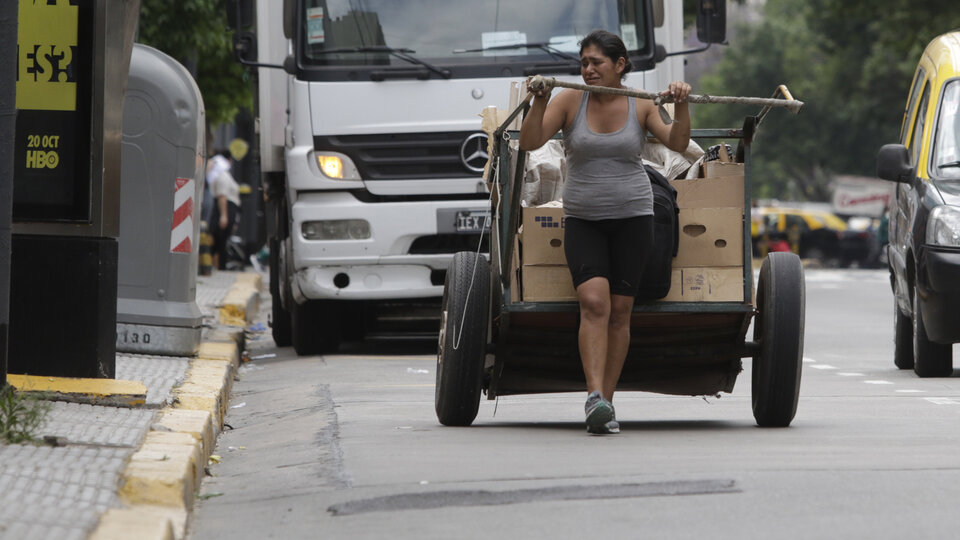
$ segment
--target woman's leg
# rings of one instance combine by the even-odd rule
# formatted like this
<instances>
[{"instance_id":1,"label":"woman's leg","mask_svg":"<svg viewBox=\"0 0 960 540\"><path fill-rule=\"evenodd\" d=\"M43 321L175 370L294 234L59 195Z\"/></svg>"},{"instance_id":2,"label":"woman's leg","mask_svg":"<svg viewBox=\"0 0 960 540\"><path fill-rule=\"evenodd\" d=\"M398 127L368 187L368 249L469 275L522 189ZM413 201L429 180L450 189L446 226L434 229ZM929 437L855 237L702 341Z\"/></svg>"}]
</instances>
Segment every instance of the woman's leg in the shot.
<instances>
[{"instance_id":1,"label":"woman's leg","mask_svg":"<svg viewBox=\"0 0 960 540\"><path fill-rule=\"evenodd\" d=\"M615 294L610 295L611 305L607 330L607 347L603 377L602 396L611 402L625 361L630 341L630 320L634 301L634 297Z\"/></svg>"},{"instance_id":2,"label":"woman's leg","mask_svg":"<svg viewBox=\"0 0 960 540\"><path fill-rule=\"evenodd\" d=\"M606 278L594 277L584 282L577 287L577 291L580 307L580 326L578 334L578 345L587 385L588 393L598 391L604 394L608 354L608 341L610 313L611 306L608 282Z\"/></svg>"}]
</instances>

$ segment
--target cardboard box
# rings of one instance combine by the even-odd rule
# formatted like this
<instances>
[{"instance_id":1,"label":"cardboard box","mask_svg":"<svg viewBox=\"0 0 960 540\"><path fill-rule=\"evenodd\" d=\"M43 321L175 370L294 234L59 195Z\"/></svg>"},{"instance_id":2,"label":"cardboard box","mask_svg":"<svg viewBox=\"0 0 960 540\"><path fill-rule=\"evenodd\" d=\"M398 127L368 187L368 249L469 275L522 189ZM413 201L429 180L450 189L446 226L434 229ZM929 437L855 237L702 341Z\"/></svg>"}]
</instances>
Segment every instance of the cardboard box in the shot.
<instances>
[{"instance_id":1,"label":"cardboard box","mask_svg":"<svg viewBox=\"0 0 960 540\"><path fill-rule=\"evenodd\" d=\"M728 301L743 302L743 266L733 267L674 267L671 276L671 288L667 295L661 301L694 302L715 302Z\"/></svg>"},{"instance_id":2,"label":"cardboard box","mask_svg":"<svg viewBox=\"0 0 960 540\"><path fill-rule=\"evenodd\" d=\"M677 191L678 208L737 207L743 209L745 197L744 188L744 176L728 176L692 179L679 179L669 182Z\"/></svg>"},{"instance_id":3,"label":"cardboard box","mask_svg":"<svg viewBox=\"0 0 960 540\"><path fill-rule=\"evenodd\" d=\"M523 302L560 301L577 301L577 297L570 272L566 265L528 265L524 264L521 273Z\"/></svg>"},{"instance_id":4,"label":"cardboard box","mask_svg":"<svg viewBox=\"0 0 960 540\"><path fill-rule=\"evenodd\" d=\"M677 255L673 260L673 267L694 267L743 266L743 210L739 208L684 208L679 211L679 246Z\"/></svg>"},{"instance_id":5,"label":"cardboard box","mask_svg":"<svg viewBox=\"0 0 960 540\"><path fill-rule=\"evenodd\" d=\"M702 163L701 170L701 177L715 177L738 176L744 176L744 163L739 163L716 161L710 161Z\"/></svg>"},{"instance_id":6,"label":"cardboard box","mask_svg":"<svg viewBox=\"0 0 960 540\"><path fill-rule=\"evenodd\" d=\"M522 208L522 223L523 227L521 236L523 265L566 265L563 243L565 220L562 208L538 207Z\"/></svg>"}]
</instances>

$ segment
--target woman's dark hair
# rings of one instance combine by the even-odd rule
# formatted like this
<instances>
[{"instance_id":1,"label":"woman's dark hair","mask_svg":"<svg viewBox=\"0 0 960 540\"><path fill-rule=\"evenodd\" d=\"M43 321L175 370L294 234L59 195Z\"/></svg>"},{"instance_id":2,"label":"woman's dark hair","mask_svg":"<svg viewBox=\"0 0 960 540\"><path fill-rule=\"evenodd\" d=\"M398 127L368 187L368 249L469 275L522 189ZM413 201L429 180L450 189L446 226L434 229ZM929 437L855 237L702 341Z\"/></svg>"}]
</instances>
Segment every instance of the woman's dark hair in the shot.
<instances>
[{"instance_id":1,"label":"woman's dark hair","mask_svg":"<svg viewBox=\"0 0 960 540\"><path fill-rule=\"evenodd\" d=\"M628 54L625 45L619 36L608 31L604 30L594 30L580 41L580 54L582 55L584 49L589 46L595 46L601 50L605 56L609 58L615 63L620 58L624 58L625 62L625 66L620 78L622 78L634 68Z\"/></svg>"}]
</instances>

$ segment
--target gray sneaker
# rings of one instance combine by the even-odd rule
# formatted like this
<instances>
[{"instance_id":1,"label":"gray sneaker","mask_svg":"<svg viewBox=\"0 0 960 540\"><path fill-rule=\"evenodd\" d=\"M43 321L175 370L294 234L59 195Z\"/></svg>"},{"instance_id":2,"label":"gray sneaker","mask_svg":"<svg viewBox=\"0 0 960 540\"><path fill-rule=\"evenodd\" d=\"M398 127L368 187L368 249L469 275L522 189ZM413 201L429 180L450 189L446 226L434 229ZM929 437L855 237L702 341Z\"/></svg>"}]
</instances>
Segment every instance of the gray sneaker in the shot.
<instances>
[{"instance_id":1,"label":"gray sneaker","mask_svg":"<svg viewBox=\"0 0 960 540\"><path fill-rule=\"evenodd\" d=\"M599 391L594 391L589 394L585 404L585 410L587 430L589 433L602 434L619 433L619 425L616 421L614 415L614 410L611 403L602 397Z\"/></svg>"}]
</instances>

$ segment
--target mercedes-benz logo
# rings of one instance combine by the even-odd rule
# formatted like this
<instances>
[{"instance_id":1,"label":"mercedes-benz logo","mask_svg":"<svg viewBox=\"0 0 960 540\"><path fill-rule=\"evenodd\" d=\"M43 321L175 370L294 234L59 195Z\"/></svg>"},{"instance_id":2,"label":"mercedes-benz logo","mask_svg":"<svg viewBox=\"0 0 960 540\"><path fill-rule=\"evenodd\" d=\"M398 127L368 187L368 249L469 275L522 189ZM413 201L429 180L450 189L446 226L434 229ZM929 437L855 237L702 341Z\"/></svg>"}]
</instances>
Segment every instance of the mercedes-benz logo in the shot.
<instances>
[{"instance_id":1,"label":"mercedes-benz logo","mask_svg":"<svg viewBox=\"0 0 960 540\"><path fill-rule=\"evenodd\" d=\"M487 147L488 139L486 133L475 133L466 138L460 148L460 154L461 160L465 167L469 170L476 173L482 173L489 158L487 151Z\"/></svg>"}]
</instances>

